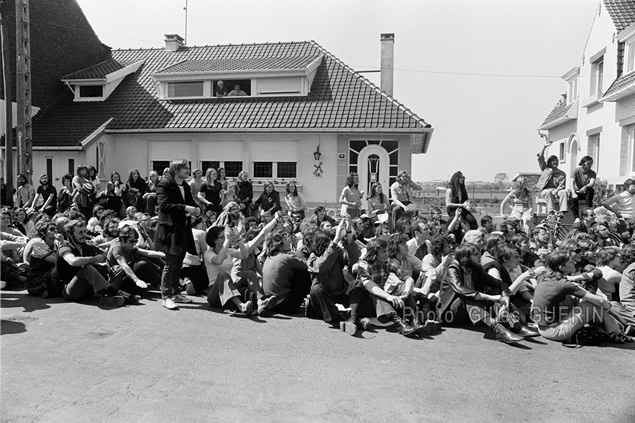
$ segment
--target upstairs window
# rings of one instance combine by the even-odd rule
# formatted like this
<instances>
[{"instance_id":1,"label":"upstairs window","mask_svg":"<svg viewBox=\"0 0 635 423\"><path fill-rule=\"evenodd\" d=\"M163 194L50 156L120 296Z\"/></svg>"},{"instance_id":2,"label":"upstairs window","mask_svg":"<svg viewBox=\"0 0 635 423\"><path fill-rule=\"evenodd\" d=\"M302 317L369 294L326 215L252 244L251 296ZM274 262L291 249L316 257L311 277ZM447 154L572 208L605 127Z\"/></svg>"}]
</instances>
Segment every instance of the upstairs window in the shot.
<instances>
[{"instance_id":1,"label":"upstairs window","mask_svg":"<svg viewBox=\"0 0 635 423\"><path fill-rule=\"evenodd\" d=\"M632 72L635 68L635 38L626 43L625 50L625 69L626 73Z\"/></svg>"},{"instance_id":2,"label":"upstairs window","mask_svg":"<svg viewBox=\"0 0 635 423\"><path fill-rule=\"evenodd\" d=\"M80 98L98 98L103 97L103 85L89 85L83 86L79 86L79 94Z\"/></svg>"},{"instance_id":3,"label":"upstairs window","mask_svg":"<svg viewBox=\"0 0 635 423\"><path fill-rule=\"evenodd\" d=\"M251 79L245 79L243 80L217 80L213 81L213 96L216 97L251 96Z\"/></svg>"},{"instance_id":4,"label":"upstairs window","mask_svg":"<svg viewBox=\"0 0 635 423\"><path fill-rule=\"evenodd\" d=\"M575 77L568 81L567 100L568 104L572 103L576 101L578 97L578 77Z\"/></svg>"},{"instance_id":5,"label":"upstairs window","mask_svg":"<svg viewBox=\"0 0 635 423\"><path fill-rule=\"evenodd\" d=\"M603 71L604 63L603 56L592 62L591 67L590 96L601 96L603 91L602 87L603 79Z\"/></svg>"},{"instance_id":6,"label":"upstairs window","mask_svg":"<svg viewBox=\"0 0 635 423\"><path fill-rule=\"evenodd\" d=\"M168 90L168 97L172 98L181 97L203 97L204 93L204 81L194 81L192 82L176 82L167 84Z\"/></svg>"}]
</instances>

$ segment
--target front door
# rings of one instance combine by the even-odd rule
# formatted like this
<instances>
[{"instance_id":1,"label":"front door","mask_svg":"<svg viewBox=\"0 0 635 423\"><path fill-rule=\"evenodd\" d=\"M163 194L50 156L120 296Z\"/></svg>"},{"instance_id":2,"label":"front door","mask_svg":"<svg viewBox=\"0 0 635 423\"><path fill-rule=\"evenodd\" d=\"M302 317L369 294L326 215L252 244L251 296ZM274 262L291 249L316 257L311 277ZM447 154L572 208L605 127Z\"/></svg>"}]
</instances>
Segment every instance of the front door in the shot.
<instances>
[{"instance_id":1,"label":"front door","mask_svg":"<svg viewBox=\"0 0 635 423\"><path fill-rule=\"evenodd\" d=\"M358 157L358 165L360 180L359 190L363 191L362 208L368 209L366 198L370 190L371 185L376 182L382 185L384 194L389 195L389 159L387 151L383 147L376 145L370 145L362 150Z\"/></svg>"}]
</instances>

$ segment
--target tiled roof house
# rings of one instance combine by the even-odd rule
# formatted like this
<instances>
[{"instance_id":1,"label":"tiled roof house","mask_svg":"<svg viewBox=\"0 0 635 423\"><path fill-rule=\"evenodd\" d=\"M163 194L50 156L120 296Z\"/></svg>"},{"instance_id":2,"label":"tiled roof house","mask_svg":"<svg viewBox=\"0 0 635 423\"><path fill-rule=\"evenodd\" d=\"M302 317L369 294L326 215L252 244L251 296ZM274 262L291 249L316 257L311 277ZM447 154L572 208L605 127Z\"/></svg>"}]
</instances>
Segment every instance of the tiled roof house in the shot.
<instances>
[{"instance_id":1,"label":"tiled roof house","mask_svg":"<svg viewBox=\"0 0 635 423\"><path fill-rule=\"evenodd\" d=\"M305 198L312 203L336 201L349 171L359 172L364 187L372 180L382 182L386 191L400 169L411 170L411 154L425 153L433 130L430 124L349 67L314 41L185 47L177 35L167 35L165 48L113 50L110 58L96 65L68 73L58 82L67 86L64 98L34 121L34 164L44 168L46 159L53 160L55 178L80 163L96 164L103 179L116 170L125 179L130 169L138 169L144 176L153 169L160 170L173 158L187 158L194 168L225 167L230 177L246 169L257 186L270 179L280 183L295 178L301 185ZM246 96L218 96L218 82L223 80L228 91L240 85Z\"/></svg>"},{"instance_id":2,"label":"tiled roof house","mask_svg":"<svg viewBox=\"0 0 635 423\"><path fill-rule=\"evenodd\" d=\"M603 0L599 4L580 63L562 77L568 89L538 129L547 132L548 139L554 143L549 147L548 154L557 154L562 162L561 167L571 176L582 156L591 156L594 160L594 167L600 179L605 179L610 185L618 186L626 179L635 176L635 30L635 0Z\"/></svg>"}]
</instances>

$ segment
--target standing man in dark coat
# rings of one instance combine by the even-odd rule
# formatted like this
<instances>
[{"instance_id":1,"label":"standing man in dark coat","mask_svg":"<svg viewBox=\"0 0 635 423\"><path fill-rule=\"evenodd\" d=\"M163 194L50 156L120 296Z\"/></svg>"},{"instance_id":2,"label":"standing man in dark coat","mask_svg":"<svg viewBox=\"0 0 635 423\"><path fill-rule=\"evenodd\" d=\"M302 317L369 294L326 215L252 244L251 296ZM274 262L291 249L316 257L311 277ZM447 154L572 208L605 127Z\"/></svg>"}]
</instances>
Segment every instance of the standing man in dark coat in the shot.
<instances>
[{"instance_id":1,"label":"standing man in dark coat","mask_svg":"<svg viewBox=\"0 0 635 423\"><path fill-rule=\"evenodd\" d=\"M198 216L200 211L196 206L189 186L186 181L190 174L190 169L187 160L176 160L171 162L168 177L163 179L157 186L158 218L155 245L156 249L165 253L165 264L161 279L162 305L169 310L178 310L177 303L191 303L192 300L179 294L180 290L180 272L186 252L197 255L196 249L190 225L190 215Z\"/></svg>"}]
</instances>

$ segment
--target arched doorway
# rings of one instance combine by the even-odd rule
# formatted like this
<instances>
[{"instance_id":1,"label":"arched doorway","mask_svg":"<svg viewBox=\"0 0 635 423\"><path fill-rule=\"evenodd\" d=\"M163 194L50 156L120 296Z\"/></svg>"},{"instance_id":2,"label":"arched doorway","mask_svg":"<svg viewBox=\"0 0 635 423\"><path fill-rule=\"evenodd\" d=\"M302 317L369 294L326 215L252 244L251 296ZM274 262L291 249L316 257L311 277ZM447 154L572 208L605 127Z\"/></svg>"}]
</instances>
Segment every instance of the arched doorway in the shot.
<instances>
[{"instance_id":1,"label":"arched doorway","mask_svg":"<svg viewBox=\"0 0 635 423\"><path fill-rule=\"evenodd\" d=\"M389 167L390 165L388 152L382 146L376 145L369 145L360 151L357 164L359 170L360 182L360 190L364 191L362 203L362 208L368 209L366 198L373 182L379 182L382 186L385 194L389 197Z\"/></svg>"}]
</instances>

